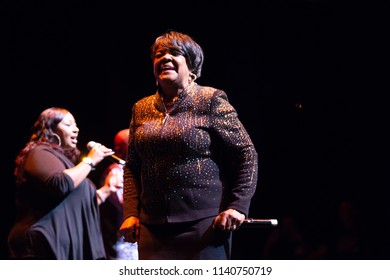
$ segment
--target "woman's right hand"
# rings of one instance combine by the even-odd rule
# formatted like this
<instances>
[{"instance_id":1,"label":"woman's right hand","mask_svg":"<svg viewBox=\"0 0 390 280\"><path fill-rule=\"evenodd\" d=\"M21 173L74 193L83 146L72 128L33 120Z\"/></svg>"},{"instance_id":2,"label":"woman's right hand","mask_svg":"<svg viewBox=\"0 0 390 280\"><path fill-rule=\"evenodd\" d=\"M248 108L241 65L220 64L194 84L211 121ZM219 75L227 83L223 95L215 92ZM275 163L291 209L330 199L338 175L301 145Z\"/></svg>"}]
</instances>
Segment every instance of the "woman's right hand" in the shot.
<instances>
[{"instance_id":1,"label":"woman's right hand","mask_svg":"<svg viewBox=\"0 0 390 280\"><path fill-rule=\"evenodd\" d=\"M90 150L87 156L89 159L90 157L93 162L94 166L95 166L102 161L105 157L113 155L115 152L111 149L99 143L96 143Z\"/></svg>"},{"instance_id":2,"label":"woman's right hand","mask_svg":"<svg viewBox=\"0 0 390 280\"><path fill-rule=\"evenodd\" d=\"M97 142L90 150L87 156L80 163L73 167L64 170L63 172L72 178L76 189L84 179L86 179L91 170L106 157L114 154L113 150L102 145ZM85 167L89 165L91 167Z\"/></svg>"},{"instance_id":3,"label":"woman's right hand","mask_svg":"<svg viewBox=\"0 0 390 280\"><path fill-rule=\"evenodd\" d=\"M131 216L124 221L121 226L120 229L121 234L124 236L124 241L132 243L134 243L138 241L140 232L139 220L136 216Z\"/></svg>"}]
</instances>

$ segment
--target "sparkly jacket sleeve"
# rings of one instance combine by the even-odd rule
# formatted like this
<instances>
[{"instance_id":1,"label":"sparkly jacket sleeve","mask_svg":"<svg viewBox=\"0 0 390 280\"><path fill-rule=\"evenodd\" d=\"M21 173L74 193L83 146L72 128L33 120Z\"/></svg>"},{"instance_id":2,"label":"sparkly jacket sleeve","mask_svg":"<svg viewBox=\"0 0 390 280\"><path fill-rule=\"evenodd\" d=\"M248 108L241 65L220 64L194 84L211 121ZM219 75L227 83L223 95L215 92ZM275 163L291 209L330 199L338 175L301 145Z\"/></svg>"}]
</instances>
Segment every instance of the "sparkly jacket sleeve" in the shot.
<instances>
[{"instance_id":1,"label":"sparkly jacket sleeve","mask_svg":"<svg viewBox=\"0 0 390 280\"><path fill-rule=\"evenodd\" d=\"M129 131L128 151L126 160L127 164L124 168L124 180L125 186L123 196L124 201L123 206L124 211L123 216L124 220L130 216L134 216L139 217L139 208L140 200L139 202L140 190L139 181L136 174L140 174L139 171L139 161L137 155L135 151L135 129L136 131L135 122L135 106L133 106L132 113L132 117L130 122ZM127 165L131 166L130 170Z\"/></svg>"},{"instance_id":2,"label":"sparkly jacket sleeve","mask_svg":"<svg viewBox=\"0 0 390 280\"><path fill-rule=\"evenodd\" d=\"M243 125L239 119L236 110L228 101L227 95L222 90L216 90L212 99L210 119L211 127L216 136L218 145L215 145L220 157L220 163L223 167L221 172L225 181L224 186L224 198L222 204L222 211L231 208L237 210L247 216L249 211L250 203L256 189L258 176L258 155L251 139Z\"/></svg>"}]
</instances>

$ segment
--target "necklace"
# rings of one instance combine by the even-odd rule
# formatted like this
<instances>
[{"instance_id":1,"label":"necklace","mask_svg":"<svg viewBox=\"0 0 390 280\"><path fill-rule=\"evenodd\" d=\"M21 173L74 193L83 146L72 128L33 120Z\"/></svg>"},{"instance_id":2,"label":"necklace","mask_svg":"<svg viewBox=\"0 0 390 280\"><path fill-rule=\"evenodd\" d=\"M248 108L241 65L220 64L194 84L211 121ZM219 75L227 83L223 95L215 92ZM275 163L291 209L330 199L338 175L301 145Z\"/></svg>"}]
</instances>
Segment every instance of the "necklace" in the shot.
<instances>
[{"instance_id":1,"label":"necklace","mask_svg":"<svg viewBox=\"0 0 390 280\"><path fill-rule=\"evenodd\" d=\"M165 117L163 118L162 123L162 124L166 124L165 123L170 116L169 117L169 113L166 106L164 102L162 102L162 104L164 108Z\"/></svg>"},{"instance_id":2,"label":"necklace","mask_svg":"<svg viewBox=\"0 0 390 280\"><path fill-rule=\"evenodd\" d=\"M161 96L162 106L163 106L165 115L162 121L162 125L163 123L164 125L170 116L170 113L174 107L177 107L176 104L179 99L182 100L183 98L187 93L187 91L192 87L190 86L194 83L190 83L177 95L167 102L164 102L164 99L162 95L159 96Z\"/></svg>"},{"instance_id":3,"label":"necklace","mask_svg":"<svg viewBox=\"0 0 390 280\"><path fill-rule=\"evenodd\" d=\"M162 119L162 124L166 124L165 123L170 116L169 114L173 106L178 99L178 96L175 96L171 101L167 102L164 101L163 97L161 97L163 108L164 106L164 110L165 116L163 120Z\"/></svg>"},{"instance_id":4,"label":"necklace","mask_svg":"<svg viewBox=\"0 0 390 280\"><path fill-rule=\"evenodd\" d=\"M162 101L167 108L171 108L178 99L179 96L178 95L173 98L172 99L172 100L165 102L163 98L162 97Z\"/></svg>"}]
</instances>

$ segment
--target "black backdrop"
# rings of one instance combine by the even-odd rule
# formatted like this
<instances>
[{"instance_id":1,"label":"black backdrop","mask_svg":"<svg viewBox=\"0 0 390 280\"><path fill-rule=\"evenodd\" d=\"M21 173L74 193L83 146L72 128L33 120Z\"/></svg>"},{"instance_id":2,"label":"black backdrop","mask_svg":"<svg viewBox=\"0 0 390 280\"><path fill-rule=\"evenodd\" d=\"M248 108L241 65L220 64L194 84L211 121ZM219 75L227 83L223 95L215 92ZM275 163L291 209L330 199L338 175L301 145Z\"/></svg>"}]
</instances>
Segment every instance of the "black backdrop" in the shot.
<instances>
[{"instance_id":1,"label":"black backdrop","mask_svg":"<svg viewBox=\"0 0 390 280\"><path fill-rule=\"evenodd\" d=\"M2 194L1 258L6 259L6 236L14 218L14 180L12 175L14 158L27 140L32 124L43 109L53 106L65 107L71 111L77 119L80 130L80 149L90 140L98 141L110 146L117 131L128 126L131 107L136 100L155 91L149 51L154 39L161 33L171 28L189 34L200 43L205 53L204 69L198 83L224 89L254 141L260 157L260 175L258 189L251 208L251 217L279 218L292 213L307 234L316 240L326 240L326 233L332 229L338 203L345 198L353 200L359 208L359 218L369 230L367 236L375 253L366 258L388 258L388 200L386 195L388 160L386 124L387 111L383 97L387 94L382 85L385 77L381 70L385 40L381 8L369 9L363 4L327 0L287 1L220 1L193 1L186 4L181 1L117 4L113 2L95 1L55 3L12 1L1 11L3 35L2 117L3 131L1 170ZM266 233L271 230L267 229L252 238L251 244L258 243L256 248L260 250ZM259 258L261 253L251 250L244 258ZM237 238L235 245L248 245L246 240Z\"/></svg>"}]
</instances>

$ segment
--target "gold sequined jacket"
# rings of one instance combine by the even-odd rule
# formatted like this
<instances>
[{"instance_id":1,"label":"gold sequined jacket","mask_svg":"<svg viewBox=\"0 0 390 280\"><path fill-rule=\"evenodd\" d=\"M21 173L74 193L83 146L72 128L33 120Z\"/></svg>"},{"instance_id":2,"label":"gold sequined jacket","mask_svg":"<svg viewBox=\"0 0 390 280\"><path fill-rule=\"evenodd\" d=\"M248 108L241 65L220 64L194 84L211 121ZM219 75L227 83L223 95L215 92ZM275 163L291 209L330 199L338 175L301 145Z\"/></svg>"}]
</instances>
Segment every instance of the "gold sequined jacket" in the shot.
<instances>
[{"instance_id":1,"label":"gold sequined jacket","mask_svg":"<svg viewBox=\"0 0 390 280\"><path fill-rule=\"evenodd\" d=\"M258 174L258 154L246 130L238 118L236 110L229 102L226 93L221 90L193 83L188 89L182 92L169 113L167 111L158 92L136 102L132 108L128 152L124 169L124 218L135 216L139 217L141 222L153 224L169 222L182 222L195 220L216 215L227 208L232 208L248 215L251 200L256 189Z\"/></svg>"}]
</instances>

